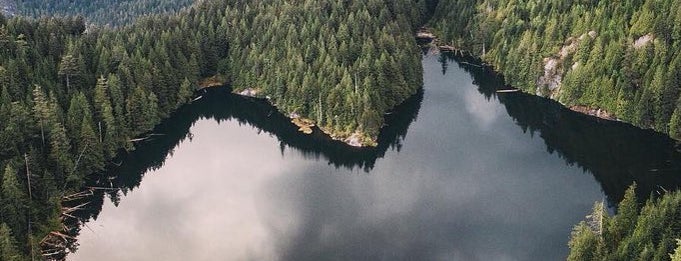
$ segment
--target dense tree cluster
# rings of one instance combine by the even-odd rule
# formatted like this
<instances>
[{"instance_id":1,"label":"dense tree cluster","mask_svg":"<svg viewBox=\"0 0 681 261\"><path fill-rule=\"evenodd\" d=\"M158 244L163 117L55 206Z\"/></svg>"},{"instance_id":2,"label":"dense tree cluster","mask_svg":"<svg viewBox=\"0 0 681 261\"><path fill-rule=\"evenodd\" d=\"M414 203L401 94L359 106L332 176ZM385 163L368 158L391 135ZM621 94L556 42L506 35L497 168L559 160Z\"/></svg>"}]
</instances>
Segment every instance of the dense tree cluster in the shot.
<instances>
[{"instance_id":1,"label":"dense tree cluster","mask_svg":"<svg viewBox=\"0 0 681 261\"><path fill-rule=\"evenodd\" d=\"M132 150L134 138L151 130L159 121L190 100L195 88L203 78L217 76L230 82L237 91L248 89L267 99L283 113L309 119L337 138L359 137L364 144L373 144L384 121L383 114L418 91L422 81L419 54L412 34L416 26L429 22L443 42L469 51L505 74L507 83L528 91L552 97L568 105L583 105L605 109L621 119L681 138L681 107L679 87L681 83L681 1L560 1L468 0L456 1L414 0L323 1L313 0L241 0L201 1L175 14L138 16L146 14L176 12L193 1L138 0L134 1L62 1L24 0L18 8L34 18L46 15L84 15L76 17L28 19L0 17L0 175L0 260L22 260L37 253L38 241L50 231L59 229L61 196L79 190L88 176L102 170L121 149ZM678 193L651 201L640 211L625 199L617 216L607 217L601 205L598 230L589 222L577 226L571 244L574 258L582 254L600 257L657 257L668 260L678 237ZM622 229L621 223L636 224L636 229ZM120 27L85 26L90 23Z\"/></svg>"},{"instance_id":2,"label":"dense tree cluster","mask_svg":"<svg viewBox=\"0 0 681 261\"><path fill-rule=\"evenodd\" d=\"M225 70L230 70L236 89L252 88L260 92L258 96L267 97L284 113L298 115L312 120L325 131L339 138L346 138L354 133L366 144L374 144L379 130L383 123L383 113L415 93L421 84L421 71L418 52L412 36L414 25L422 24L428 9L434 7L434 1L422 0L374 1L225 1L219 5L226 13L228 23L220 28L237 37L228 38L234 47L229 55L231 59L218 65ZM95 1L73 1L59 2L40 0L25 0L19 5L25 14L38 17L48 14L83 15L86 20L101 24L123 25L142 14L175 11L190 4L192 0L178 1L148 0L126 1L99 0ZM222 20L205 20L221 24Z\"/></svg>"},{"instance_id":3,"label":"dense tree cluster","mask_svg":"<svg viewBox=\"0 0 681 261\"><path fill-rule=\"evenodd\" d=\"M580 261L597 260L668 260L677 261L681 256L681 245L677 245L678 240L681 236L681 193L677 192L669 193L658 199L649 199L641 209L635 195L635 185L627 190L624 198L619 205L617 214L609 217L608 212L603 203L596 204L591 215L587 216L587 220L580 223L574 228L569 245L571 250L568 260Z\"/></svg>"},{"instance_id":4,"label":"dense tree cluster","mask_svg":"<svg viewBox=\"0 0 681 261\"><path fill-rule=\"evenodd\" d=\"M510 0L495 1L483 0L440 1L430 25L435 28L443 43L467 50L471 55L479 57L504 75L507 83L528 92L551 97L567 105L582 105L606 110L620 119L645 128L653 128L677 139L681 139L681 101L680 97L681 74L681 1L564 1L558 0L521 2ZM619 207L617 216L609 217L602 204L598 204L588 222L581 223L575 228L570 245L570 260L669 260L681 232L681 193L672 193L658 200L649 200L640 212L632 188ZM680 248L674 258L679 259Z\"/></svg>"},{"instance_id":5,"label":"dense tree cluster","mask_svg":"<svg viewBox=\"0 0 681 261\"><path fill-rule=\"evenodd\" d=\"M413 37L413 24L419 23L424 10L411 1L325 1L308 0L304 1L228 1L231 12L227 14L233 27L231 46L231 68L234 89L252 88L258 91L259 96L266 97L281 110L286 113L294 113L313 120L325 131L340 138L345 138L356 132L364 139L364 144L374 143L383 122L383 113L417 92L422 81L419 51Z\"/></svg>"},{"instance_id":6,"label":"dense tree cluster","mask_svg":"<svg viewBox=\"0 0 681 261\"><path fill-rule=\"evenodd\" d=\"M606 110L622 120L646 128L652 128L681 140L681 103L679 99L681 80L681 1L658 1L654 0L634 1L575 1L553 0L549 1L481 0L465 0L461 1L440 1L436 13L430 23L445 43L470 51L474 56L478 56L504 74L507 83L529 92L552 97L568 105L582 105Z\"/></svg>"},{"instance_id":7,"label":"dense tree cluster","mask_svg":"<svg viewBox=\"0 0 681 261\"><path fill-rule=\"evenodd\" d=\"M117 26L129 24L141 16L151 14L173 13L191 5L195 0L174 0L170 1L166 0L80 0L64 1L42 0L18 0L18 10L21 15L32 17L77 16L81 16L85 17L87 23L102 25Z\"/></svg>"},{"instance_id":8,"label":"dense tree cluster","mask_svg":"<svg viewBox=\"0 0 681 261\"><path fill-rule=\"evenodd\" d=\"M8 252L0 250L0 259L9 260L18 253L23 257L38 250L38 241L50 231L59 229L60 205L61 197L80 189L86 177L99 171L123 148L133 149L133 138L150 130L163 118L190 99L200 77L217 74L217 62L227 58L228 48L223 9L206 5L178 16L161 16L144 18L133 25L118 29L88 29L87 33L82 19L58 19L48 18L35 21L18 18L8 19L0 18L0 117L0 167L2 174L0 196L0 243L7 245Z\"/></svg>"},{"instance_id":9,"label":"dense tree cluster","mask_svg":"<svg viewBox=\"0 0 681 261\"><path fill-rule=\"evenodd\" d=\"M149 131L178 107L188 102L201 79L214 76L234 82L236 88L254 88L286 114L294 113L313 120L329 132L342 137L358 132L367 144L374 142L383 123L383 113L416 93L421 83L421 70L418 50L412 36L413 25L422 21L426 2L406 0L400 1L252 1L230 0L226 1L206 1L173 15L153 15L140 18L134 23L116 28L88 26L82 17L26 19L0 17L0 171L2 175L0 195L0 260L18 260L39 255L39 240L49 232L60 229L61 201L63 196L80 190L88 176L101 171L122 149L133 150L135 138ZM82 10L95 9L81 2Z\"/></svg>"}]
</instances>

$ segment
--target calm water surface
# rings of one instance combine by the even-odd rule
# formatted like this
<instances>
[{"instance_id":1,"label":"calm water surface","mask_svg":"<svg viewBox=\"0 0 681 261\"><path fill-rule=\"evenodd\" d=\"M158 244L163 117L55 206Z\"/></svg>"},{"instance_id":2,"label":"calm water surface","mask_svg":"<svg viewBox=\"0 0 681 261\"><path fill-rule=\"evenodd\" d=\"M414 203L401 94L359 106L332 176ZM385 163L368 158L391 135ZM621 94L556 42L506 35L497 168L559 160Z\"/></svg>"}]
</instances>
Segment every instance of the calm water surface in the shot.
<instances>
[{"instance_id":1,"label":"calm water surface","mask_svg":"<svg viewBox=\"0 0 681 261\"><path fill-rule=\"evenodd\" d=\"M287 121L262 102L230 95L224 90L214 91L192 105L186 106L155 131L166 135L143 144L110 174L120 178L101 177L96 186L121 188L96 195L88 210L81 214L87 222L80 230L78 251L68 256L70 260L370 260L560 260L565 258L571 227L586 216L595 200L616 202L629 184L636 180L641 188L640 194L648 195L661 187L672 188L681 182L672 172L678 170L680 160L672 142L659 135L623 124L599 120L568 111L550 101L522 94L495 94L493 90L501 86L495 76L476 67L465 67L443 57L428 55L424 57L424 90L388 116L388 125L381 134L381 146L373 149L352 149L319 135L307 136L298 133Z\"/></svg>"}]
</instances>

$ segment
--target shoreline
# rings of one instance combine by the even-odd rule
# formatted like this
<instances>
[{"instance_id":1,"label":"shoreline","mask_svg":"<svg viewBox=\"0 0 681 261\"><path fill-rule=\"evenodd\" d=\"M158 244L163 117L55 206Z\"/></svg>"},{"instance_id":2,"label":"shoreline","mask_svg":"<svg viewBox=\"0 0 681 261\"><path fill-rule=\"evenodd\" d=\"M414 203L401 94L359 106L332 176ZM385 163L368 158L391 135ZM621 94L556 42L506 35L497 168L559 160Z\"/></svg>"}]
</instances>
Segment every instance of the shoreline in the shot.
<instances>
[{"instance_id":1,"label":"shoreline","mask_svg":"<svg viewBox=\"0 0 681 261\"><path fill-rule=\"evenodd\" d=\"M424 41L423 47L428 47L432 53L448 53L461 58L472 61L458 62L489 70L499 75L503 78L503 73L497 70L492 66L484 62L481 57L471 54L465 50L449 45L443 44L429 28L422 28L417 31L415 38L419 41ZM543 96L527 92L521 88L516 88L512 86L508 86L519 92L545 98L555 101L564 107L570 110L581 114L598 118L604 120L622 122L616 115L601 108L578 104L570 105L563 103L551 96ZM642 129L649 129L637 126L628 122L624 122Z\"/></svg>"},{"instance_id":2,"label":"shoreline","mask_svg":"<svg viewBox=\"0 0 681 261\"><path fill-rule=\"evenodd\" d=\"M265 101L271 106L277 109L277 112L282 114L290 120L291 124L297 127L298 131L306 135L311 135L317 130L332 139L343 143L354 148L370 148L378 146L378 137L369 137L358 131L356 131L348 135L340 134L322 126L317 125L315 121L311 119L305 118L296 113L289 113L283 112L273 103L269 97L262 97L258 95L259 90L252 88L247 88L240 91L234 89L230 90L232 94L241 96L246 98L250 98ZM371 140L369 142L363 141L367 139Z\"/></svg>"}]
</instances>

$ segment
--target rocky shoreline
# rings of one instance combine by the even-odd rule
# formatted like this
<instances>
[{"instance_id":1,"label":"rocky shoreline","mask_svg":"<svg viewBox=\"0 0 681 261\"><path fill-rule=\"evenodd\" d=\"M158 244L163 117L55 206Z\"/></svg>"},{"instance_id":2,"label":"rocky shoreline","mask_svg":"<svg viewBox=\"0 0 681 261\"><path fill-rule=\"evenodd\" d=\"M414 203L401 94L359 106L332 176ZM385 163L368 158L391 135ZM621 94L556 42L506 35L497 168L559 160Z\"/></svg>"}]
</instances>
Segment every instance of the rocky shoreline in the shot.
<instances>
[{"instance_id":1,"label":"rocky shoreline","mask_svg":"<svg viewBox=\"0 0 681 261\"><path fill-rule=\"evenodd\" d=\"M596 117L601 119L613 121L618 121L618 119L611 113L599 108L594 108L586 106L576 105L572 106L567 107L573 111L584 114Z\"/></svg>"},{"instance_id":2,"label":"rocky shoreline","mask_svg":"<svg viewBox=\"0 0 681 261\"><path fill-rule=\"evenodd\" d=\"M461 57L466 58L480 59L481 58L471 54L470 53L466 54L465 51L450 45L442 44L435 34L431 32L428 28L421 28L416 34L416 40L425 41L427 46L430 46L434 52L448 52ZM614 114L604 110L604 109L581 105L569 105L558 102L563 106L573 111L602 119L612 121L620 121ZM538 83L550 78L552 86L551 90L557 90L559 87L561 79L553 75L545 75L538 79ZM500 74L502 73L485 63L483 63L474 66L484 67ZM595 32L592 31L587 34L582 35L580 39L586 36L595 37ZM518 91L525 93L544 97L538 92L535 94L529 93L519 88ZM547 98L558 101L556 95L551 95L545 98ZM545 59L546 64L550 66L552 60L548 59ZM568 52L565 50L561 50L561 55L565 56L564 52Z\"/></svg>"},{"instance_id":3,"label":"rocky shoreline","mask_svg":"<svg viewBox=\"0 0 681 261\"><path fill-rule=\"evenodd\" d=\"M299 131L307 135L311 135L315 129L314 127L332 139L342 142L352 147L360 148L369 147L374 147L378 145L375 137L367 142L367 137L363 133L356 131L348 135L333 132L333 131L318 125L313 120L305 118L296 113L291 113L287 115L283 114L290 119L291 123L297 127ZM271 102L269 97L261 97L259 94L259 90L254 88L248 88L238 91L234 89L231 93L245 97L266 100L272 107L278 107Z\"/></svg>"}]
</instances>

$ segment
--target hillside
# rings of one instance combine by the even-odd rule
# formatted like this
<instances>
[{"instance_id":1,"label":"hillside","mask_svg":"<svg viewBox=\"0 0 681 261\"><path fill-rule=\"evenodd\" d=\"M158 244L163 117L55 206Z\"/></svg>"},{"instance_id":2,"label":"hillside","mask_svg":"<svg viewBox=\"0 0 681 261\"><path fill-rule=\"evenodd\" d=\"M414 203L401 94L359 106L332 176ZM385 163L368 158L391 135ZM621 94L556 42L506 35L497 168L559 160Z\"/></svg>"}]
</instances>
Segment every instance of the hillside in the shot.
<instances>
[{"instance_id":1,"label":"hillside","mask_svg":"<svg viewBox=\"0 0 681 261\"><path fill-rule=\"evenodd\" d=\"M336 2L302 1L294 5L284 1L251 1L232 0L203 2L173 15L153 15L144 17L129 25L116 28L91 26L81 17L28 19L0 17L0 133L1 207L0 224L1 260L22 260L54 253L46 250L62 244L51 232L63 230L61 224L68 214L61 209L62 202L81 189L88 177L102 171L120 153L134 149L135 142L180 106L189 102L201 79L218 75L231 83L236 90L253 89L259 97L266 97L286 115L310 119L337 139L351 139L358 145L376 145L376 139L384 121L383 113L415 94L421 85L419 51L412 36L414 24L421 22L423 9L412 1L346 1ZM60 258L61 252L49 258Z\"/></svg>"},{"instance_id":2,"label":"hillside","mask_svg":"<svg viewBox=\"0 0 681 261\"><path fill-rule=\"evenodd\" d=\"M312 122L334 138L359 146L374 146L385 121L384 114L416 93L422 84L420 54L412 33L426 23L442 41L480 59L504 75L506 83L531 93L556 99L570 108L591 110L681 139L681 107L679 85L681 81L681 1L554 1L531 2L474 0L454 1L405 0L333 1L236 0L192 2L188 1L32 1L23 1L17 11L27 16L44 18L0 17L0 188L0 260L25 260L40 256L41 243L50 232L60 230L64 215L60 208L65 196L79 191L90 175L100 172L120 153L134 149L135 142L178 108L190 101L200 81L210 77L223 78L238 92L266 99L286 116ZM669 233L660 251L671 251L674 234ZM83 15L79 17L47 18L47 14L60 16Z\"/></svg>"},{"instance_id":3,"label":"hillside","mask_svg":"<svg viewBox=\"0 0 681 261\"><path fill-rule=\"evenodd\" d=\"M480 58L505 76L506 83L530 93L552 98L574 109L585 111L592 109L605 117L618 119L645 128L652 128L681 140L681 105L679 88L681 81L681 1L561 1L557 0L536 2L466 0L462 1L440 1L433 19L429 22L443 42L464 50L469 54Z\"/></svg>"},{"instance_id":4,"label":"hillside","mask_svg":"<svg viewBox=\"0 0 681 261\"><path fill-rule=\"evenodd\" d=\"M164 0L88 0L63 1L41 0L2 0L5 1L17 1L17 14L24 16L37 18L44 17L67 16L81 16L85 18L87 24L117 26L126 25L131 23L141 16L159 14L170 14L175 13L191 5L195 0L176 0L172 1Z\"/></svg>"}]
</instances>

